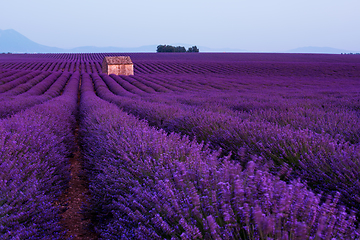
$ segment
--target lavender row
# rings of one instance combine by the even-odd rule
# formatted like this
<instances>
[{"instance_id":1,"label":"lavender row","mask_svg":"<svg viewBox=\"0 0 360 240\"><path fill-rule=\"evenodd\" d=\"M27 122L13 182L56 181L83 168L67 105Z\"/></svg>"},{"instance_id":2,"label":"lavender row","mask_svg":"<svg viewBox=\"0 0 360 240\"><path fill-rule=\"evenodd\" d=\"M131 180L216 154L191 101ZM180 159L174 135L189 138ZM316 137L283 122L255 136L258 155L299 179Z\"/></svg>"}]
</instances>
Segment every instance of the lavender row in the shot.
<instances>
[{"instance_id":1,"label":"lavender row","mask_svg":"<svg viewBox=\"0 0 360 240\"><path fill-rule=\"evenodd\" d=\"M61 73L52 73L46 78L42 81L37 84L32 88L24 93L20 94L19 96L23 97L27 97L35 95L40 95L42 94L49 89L50 86L60 77Z\"/></svg>"},{"instance_id":2,"label":"lavender row","mask_svg":"<svg viewBox=\"0 0 360 240\"><path fill-rule=\"evenodd\" d=\"M124 80L123 77L117 76L119 75L112 74L109 76L104 75L106 74L102 74L101 76L111 84L113 85L114 89L119 95L130 95L122 93L122 91L119 92L119 86L125 90L130 92L131 93L135 94L140 95L140 96L145 94L145 91L143 91L137 87L127 81ZM114 79L111 79L112 78Z\"/></svg>"},{"instance_id":3,"label":"lavender row","mask_svg":"<svg viewBox=\"0 0 360 240\"><path fill-rule=\"evenodd\" d=\"M16 74L15 74L8 78L3 79L3 81L10 80L4 84L0 86L0 93L6 92L7 91L15 87L20 84L24 83L30 79L40 74L39 72L20 72Z\"/></svg>"},{"instance_id":4,"label":"lavender row","mask_svg":"<svg viewBox=\"0 0 360 240\"><path fill-rule=\"evenodd\" d=\"M225 80L220 77L216 76L210 76L184 75L164 75L162 76L158 75L154 76L146 74L140 74L132 76L123 76L111 75L116 81L121 82L127 82L137 88L146 93L166 92L175 91L197 91L225 89L230 89L239 88L239 86L233 83L232 83L230 79Z\"/></svg>"},{"instance_id":5,"label":"lavender row","mask_svg":"<svg viewBox=\"0 0 360 240\"><path fill-rule=\"evenodd\" d=\"M156 76L147 77L146 79L156 84L158 84L172 91L184 91L184 89L182 85L176 85L178 84L174 81L170 81L172 80L165 76L158 75L158 76L154 77Z\"/></svg>"},{"instance_id":6,"label":"lavender row","mask_svg":"<svg viewBox=\"0 0 360 240\"><path fill-rule=\"evenodd\" d=\"M21 84L19 84L15 87L1 94L0 95L0 99L3 100L5 100L2 98L10 96L18 95L27 91L35 85L42 81L43 80L51 74L47 72L43 72L38 75L39 76L28 78L27 81Z\"/></svg>"},{"instance_id":7,"label":"lavender row","mask_svg":"<svg viewBox=\"0 0 360 240\"><path fill-rule=\"evenodd\" d=\"M228 152L232 152L234 158L243 161L246 155L258 155L262 157L262 162L271 166L274 171L284 164L290 166L293 171L293 175L307 181L315 190L330 192L339 191L343 196L342 200L359 210L360 208L360 184L357 180L360 176L360 146L351 144L332 137L325 133L319 134L309 130L295 130L288 127L281 127L277 125L260 121L251 121L228 115L197 108L178 105L170 105L162 103L144 101L140 99L133 99L114 95L100 77L93 75L94 82L97 93L100 97L119 106L128 112L145 119L152 125L163 128L170 132L177 132L195 137L200 141L210 142L211 146L216 149L221 148Z\"/></svg>"},{"instance_id":8,"label":"lavender row","mask_svg":"<svg viewBox=\"0 0 360 240\"><path fill-rule=\"evenodd\" d=\"M16 113L20 111L33 106L39 104L43 103L55 97L60 95L71 74L69 73L64 73L59 77L60 73L55 73L50 75L41 82L33 87L28 91L16 96L12 97L10 96L2 98L0 109L0 118L4 118ZM72 74L76 77L79 77L79 72ZM52 85L49 87L50 83Z\"/></svg>"},{"instance_id":9,"label":"lavender row","mask_svg":"<svg viewBox=\"0 0 360 240\"><path fill-rule=\"evenodd\" d=\"M0 121L0 156L1 160L0 165L1 170L0 175L0 239L64 239L64 232L59 223L59 208L55 205L55 201L67 186L69 178L69 168L68 157L72 151L74 137L73 133L75 120L79 76L73 75L64 91L63 95L41 105L36 106L9 118Z\"/></svg>"},{"instance_id":10,"label":"lavender row","mask_svg":"<svg viewBox=\"0 0 360 240\"><path fill-rule=\"evenodd\" d=\"M5 73L4 74L1 79L1 83L2 85L12 81L18 78L30 73L30 71L10 71L12 70L9 71Z\"/></svg>"},{"instance_id":11,"label":"lavender row","mask_svg":"<svg viewBox=\"0 0 360 240\"><path fill-rule=\"evenodd\" d=\"M253 121L265 121L277 124L284 127L289 125L291 127L298 130L303 129L308 129L317 133L325 132L335 138L341 138L353 144L359 143L360 139L360 98L348 92L344 93L340 92L335 97L331 95L327 96L320 92L314 92L308 91L306 96L301 95L299 96L284 91L272 92L272 93L253 91L239 93L235 92L224 92L212 91L203 93L199 92L195 93L169 94L165 95L147 96L146 99L153 102L166 102L170 104L183 104L212 111L224 113Z\"/></svg>"},{"instance_id":12,"label":"lavender row","mask_svg":"<svg viewBox=\"0 0 360 240\"><path fill-rule=\"evenodd\" d=\"M37 72L32 72L22 77L18 78L15 80L1 86L0 92L3 93L15 88L22 84L26 84L27 83L33 79L41 73L42 72ZM60 73L52 73L42 81L37 81L37 85L35 89L39 90L35 90L35 94L36 95L38 95L37 91L42 89L45 90L60 76ZM30 92L34 91L33 89L31 89L31 90L26 93L22 94L25 96L28 95L34 95L34 94Z\"/></svg>"},{"instance_id":13,"label":"lavender row","mask_svg":"<svg viewBox=\"0 0 360 240\"><path fill-rule=\"evenodd\" d=\"M198 86L197 86L195 81L193 81L193 85L192 83L190 87L189 84L185 83L186 80L183 79L189 79L189 76L183 76L182 74L182 77L178 77L170 76L164 77L163 81L161 81L165 83L169 83L173 86L180 88L182 91L187 90L198 90ZM132 77L134 78L141 83L144 82L139 78L142 77L151 81L151 77L148 75L138 75L140 76L136 76ZM126 80L127 77L121 76L122 79ZM203 90L206 90L206 87L208 86L203 86ZM147 91L145 91L149 93L151 92Z\"/></svg>"},{"instance_id":14,"label":"lavender row","mask_svg":"<svg viewBox=\"0 0 360 240\"><path fill-rule=\"evenodd\" d=\"M286 110L286 107L294 107L298 106L322 108L329 111L333 108L339 108L356 111L360 110L360 99L358 93L360 89L357 81L337 81L325 86L318 86L315 84L309 88L310 81L314 81L314 79L309 79L300 83L296 87L288 89L282 87L276 88L260 88L253 83L252 89L248 88L248 90L239 92L235 91L212 91L192 93L173 95L169 94L164 97L173 99L181 103L200 106L209 105L222 105L234 110L248 112L258 110L274 109L277 110ZM245 84L250 86L250 81ZM264 79L262 82L267 83Z\"/></svg>"},{"instance_id":15,"label":"lavender row","mask_svg":"<svg viewBox=\"0 0 360 240\"><path fill-rule=\"evenodd\" d=\"M37 71L48 71L55 72L61 71L63 70L59 68L63 65L62 64L61 62L48 62L50 61L42 62L36 62L30 61L32 62L25 62L19 61L17 62L9 63L2 67L10 68L9 69Z\"/></svg>"},{"instance_id":16,"label":"lavender row","mask_svg":"<svg viewBox=\"0 0 360 240\"><path fill-rule=\"evenodd\" d=\"M29 72L17 71L5 69L1 69L0 78L0 85L2 85L6 83L15 79L17 79L13 77L13 75L18 74L17 77L19 76L23 76L23 75L28 73Z\"/></svg>"},{"instance_id":17,"label":"lavender row","mask_svg":"<svg viewBox=\"0 0 360 240\"><path fill-rule=\"evenodd\" d=\"M185 86L184 84L178 84L174 82L167 84L165 80L159 81L155 81L154 79L144 75L136 76L120 76L113 74L108 75L104 74L99 74L104 80L108 84L112 85L112 89L116 92L117 95L128 96L135 94L141 96L145 96L149 94L175 91L194 90L199 90L200 88L193 84L191 85L190 83ZM203 86L203 90L207 88ZM175 81L172 77L171 79Z\"/></svg>"},{"instance_id":18,"label":"lavender row","mask_svg":"<svg viewBox=\"0 0 360 240\"><path fill-rule=\"evenodd\" d=\"M144 76L142 76L136 79L145 85L153 89L157 92L162 92L166 93L171 92L170 88L167 88L165 84L165 86L159 83L152 81L146 77Z\"/></svg>"},{"instance_id":19,"label":"lavender row","mask_svg":"<svg viewBox=\"0 0 360 240\"><path fill-rule=\"evenodd\" d=\"M269 122L272 122L282 126L290 125L292 128L299 129L309 129L317 133L325 132L334 138L341 138L353 144L359 144L360 140L360 115L355 111L348 110L341 108L336 108L329 110L325 110L321 108L294 107L292 108L288 108L283 111L278 111L274 109L262 110L258 110L251 113L250 118L253 119L263 119Z\"/></svg>"},{"instance_id":20,"label":"lavender row","mask_svg":"<svg viewBox=\"0 0 360 240\"><path fill-rule=\"evenodd\" d=\"M94 93L90 77L85 74L82 79L81 100L81 133L92 198L88 213L101 237L105 239L115 239L120 237L124 239L264 239L268 238L285 239L294 239L320 237L344 239L355 239L358 234L354 227L355 216L349 216L343 208L336 207L339 195L334 198L329 197L325 203L320 204L320 196L308 191L305 186L297 181L287 184L266 172L259 170L253 161L249 161L245 169L227 157L219 158L219 151L209 151L208 147L176 134L168 134L148 126L147 123L123 112L113 105L98 98Z\"/></svg>"},{"instance_id":21,"label":"lavender row","mask_svg":"<svg viewBox=\"0 0 360 240\"><path fill-rule=\"evenodd\" d=\"M79 73L70 74L72 73L63 72L59 78L42 94L46 95L50 95L48 96L54 97L58 95L63 91L65 86L68 82L69 78L73 75L77 76L78 74Z\"/></svg>"},{"instance_id":22,"label":"lavender row","mask_svg":"<svg viewBox=\"0 0 360 240\"><path fill-rule=\"evenodd\" d=\"M77 71L91 73L100 73L102 72L101 63L96 61L86 62L79 61L75 62L68 62L70 61L62 62L51 62L46 61L42 62L19 62L7 63L6 66L2 66L3 68L5 67L9 69L23 70L32 71L37 71L60 72L75 72Z\"/></svg>"}]
</instances>

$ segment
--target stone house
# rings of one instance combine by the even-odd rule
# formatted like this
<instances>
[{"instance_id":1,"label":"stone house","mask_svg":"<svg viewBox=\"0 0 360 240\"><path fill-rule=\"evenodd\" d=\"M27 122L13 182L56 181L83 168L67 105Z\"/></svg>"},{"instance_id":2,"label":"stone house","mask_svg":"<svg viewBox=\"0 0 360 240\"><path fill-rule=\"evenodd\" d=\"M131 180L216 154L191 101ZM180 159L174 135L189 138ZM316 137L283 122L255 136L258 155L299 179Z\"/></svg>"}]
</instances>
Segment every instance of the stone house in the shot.
<instances>
[{"instance_id":1,"label":"stone house","mask_svg":"<svg viewBox=\"0 0 360 240\"><path fill-rule=\"evenodd\" d=\"M102 72L107 74L126 75L134 75L134 70L132 61L130 57L128 56L118 56L114 57L106 57L103 59L102 66Z\"/></svg>"}]
</instances>

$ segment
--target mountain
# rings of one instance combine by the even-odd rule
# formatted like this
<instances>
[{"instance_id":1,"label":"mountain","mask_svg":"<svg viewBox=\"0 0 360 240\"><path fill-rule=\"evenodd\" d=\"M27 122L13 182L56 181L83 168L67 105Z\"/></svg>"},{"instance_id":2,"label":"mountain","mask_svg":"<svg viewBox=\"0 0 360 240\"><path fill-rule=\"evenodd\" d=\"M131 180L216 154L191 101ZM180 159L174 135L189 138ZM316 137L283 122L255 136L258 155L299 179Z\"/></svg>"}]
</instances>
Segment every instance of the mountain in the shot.
<instances>
[{"instance_id":1,"label":"mountain","mask_svg":"<svg viewBox=\"0 0 360 240\"><path fill-rule=\"evenodd\" d=\"M328 47L317 47L310 46L306 47L302 47L286 51L288 53L323 53L334 54L347 53L351 52L351 51L340 49Z\"/></svg>"},{"instance_id":2,"label":"mountain","mask_svg":"<svg viewBox=\"0 0 360 240\"><path fill-rule=\"evenodd\" d=\"M50 47L36 43L32 41L16 31L12 29L7 29L9 30L0 30L0 52L26 53L43 52L41 53L58 52L64 52L64 50L60 48L52 47Z\"/></svg>"},{"instance_id":3,"label":"mountain","mask_svg":"<svg viewBox=\"0 0 360 240\"><path fill-rule=\"evenodd\" d=\"M23 35L12 29L6 30L0 30L0 53L4 52L19 53L73 53L81 53L87 52L91 53L106 52L156 52L156 45L143 46L134 48L106 47L99 47L89 46L79 47L71 49L64 49L55 47L51 47L39 44L29 39Z\"/></svg>"}]
</instances>

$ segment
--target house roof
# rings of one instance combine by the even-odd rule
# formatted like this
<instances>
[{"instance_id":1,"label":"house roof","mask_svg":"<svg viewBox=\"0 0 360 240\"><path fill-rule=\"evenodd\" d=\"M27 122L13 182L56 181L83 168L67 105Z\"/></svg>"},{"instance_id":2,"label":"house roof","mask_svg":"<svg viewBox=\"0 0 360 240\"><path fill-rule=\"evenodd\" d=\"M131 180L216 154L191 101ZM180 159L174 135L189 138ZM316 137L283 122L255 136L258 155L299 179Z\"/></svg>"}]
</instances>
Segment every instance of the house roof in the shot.
<instances>
[{"instance_id":1,"label":"house roof","mask_svg":"<svg viewBox=\"0 0 360 240\"><path fill-rule=\"evenodd\" d=\"M105 62L109 65L124 65L133 64L130 57L128 56L118 56L114 57L105 57L103 61L103 63Z\"/></svg>"}]
</instances>

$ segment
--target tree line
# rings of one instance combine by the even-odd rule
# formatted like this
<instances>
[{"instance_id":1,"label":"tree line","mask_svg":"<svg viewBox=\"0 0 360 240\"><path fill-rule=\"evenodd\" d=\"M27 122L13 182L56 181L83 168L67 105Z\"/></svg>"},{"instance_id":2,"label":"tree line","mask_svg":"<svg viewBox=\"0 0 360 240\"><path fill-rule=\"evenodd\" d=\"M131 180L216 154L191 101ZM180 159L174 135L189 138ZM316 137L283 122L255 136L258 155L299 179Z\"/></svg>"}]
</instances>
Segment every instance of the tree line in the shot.
<instances>
[{"instance_id":1,"label":"tree line","mask_svg":"<svg viewBox=\"0 0 360 240\"><path fill-rule=\"evenodd\" d=\"M157 48L157 52L199 52L199 49L195 46L189 47L187 51L186 48L182 46L178 46L164 45L158 45Z\"/></svg>"}]
</instances>

